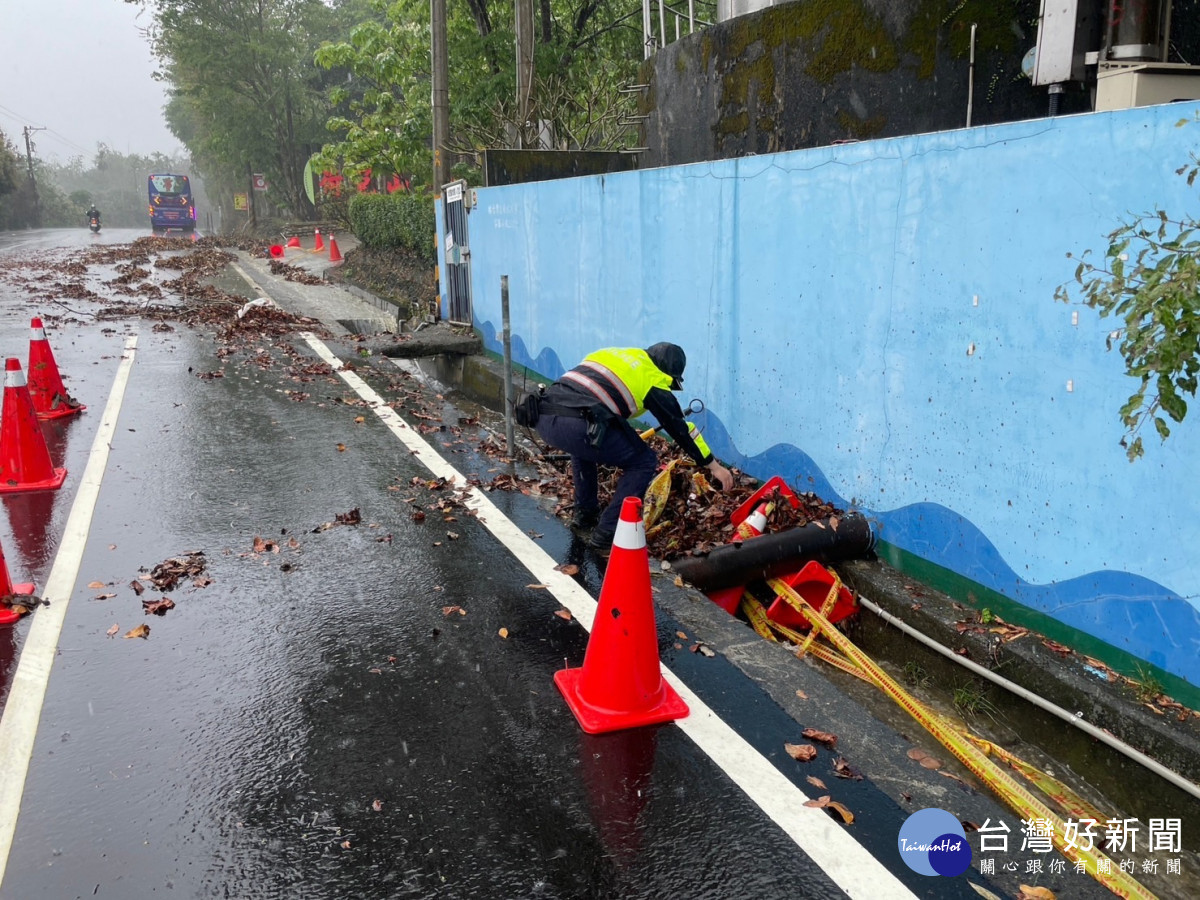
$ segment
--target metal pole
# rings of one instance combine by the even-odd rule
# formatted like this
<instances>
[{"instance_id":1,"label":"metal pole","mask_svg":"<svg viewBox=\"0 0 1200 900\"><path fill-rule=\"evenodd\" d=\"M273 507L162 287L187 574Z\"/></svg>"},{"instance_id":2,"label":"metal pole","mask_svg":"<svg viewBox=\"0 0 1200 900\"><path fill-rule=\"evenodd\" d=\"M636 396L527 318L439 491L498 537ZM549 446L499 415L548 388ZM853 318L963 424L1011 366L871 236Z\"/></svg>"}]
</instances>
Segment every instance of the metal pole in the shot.
<instances>
[{"instance_id":1,"label":"metal pole","mask_svg":"<svg viewBox=\"0 0 1200 900\"><path fill-rule=\"evenodd\" d=\"M695 0L688 0L688 10L689 30L689 34L694 32L695 15L694 12L694 4Z\"/></svg>"},{"instance_id":2,"label":"metal pole","mask_svg":"<svg viewBox=\"0 0 1200 900\"><path fill-rule=\"evenodd\" d=\"M650 6L650 0L642 0L643 12L643 34L644 58L648 59L651 55L652 28Z\"/></svg>"},{"instance_id":3,"label":"metal pole","mask_svg":"<svg viewBox=\"0 0 1200 900\"><path fill-rule=\"evenodd\" d=\"M977 26L974 22L971 26L970 41L970 52L969 73L968 96L966 123L967 128L971 126L973 106L973 95L975 60L975 55L976 33Z\"/></svg>"},{"instance_id":4,"label":"metal pole","mask_svg":"<svg viewBox=\"0 0 1200 900\"><path fill-rule=\"evenodd\" d=\"M659 23L660 27L659 30L660 46L665 47L667 42L666 37L665 17L664 0L658 0Z\"/></svg>"},{"instance_id":5,"label":"metal pole","mask_svg":"<svg viewBox=\"0 0 1200 900\"><path fill-rule=\"evenodd\" d=\"M501 275L502 330L503 329L504 389L505 433L507 454L512 459L515 455L515 440L513 416L513 390L510 319L509 312L509 280L507 275Z\"/></svg>"},{"instance_id":6,"label":"metal pole","mask_svg":"<svg viewBox=\"0 0 1200 900\"><path fill-rule=\"evenodd\" d=\"M445 145L449 136L447 36L446 0L431 0L431 43L432 71L431 75L432 133L434 196L439 197L446 182Z\"/></svg>"}]
</instances>

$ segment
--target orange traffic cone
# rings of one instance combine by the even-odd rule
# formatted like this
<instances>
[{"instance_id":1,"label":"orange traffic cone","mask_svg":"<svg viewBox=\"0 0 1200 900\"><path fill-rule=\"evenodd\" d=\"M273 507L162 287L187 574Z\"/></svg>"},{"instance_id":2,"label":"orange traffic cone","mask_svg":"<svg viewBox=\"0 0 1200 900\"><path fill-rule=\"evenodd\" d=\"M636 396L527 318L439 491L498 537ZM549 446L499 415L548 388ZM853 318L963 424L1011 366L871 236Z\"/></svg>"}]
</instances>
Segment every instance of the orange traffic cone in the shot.
<instances>
[{"instance_id":1,"label":"orange traffic cone","mask_svg":"<svg viewBox=\"0 0 1200 900\"><path fill-rule=\"evenodd\" d=\"M736 527L734 536L729 543L734 543L762 535L767 528L767 518L773 504L762 503ZM740 585L709 592L707 597L731 615L736 615L745 587Z\"/></svg>"},{"instance_id":2,"label":"orange traffic cone","mask_svg":"<svg viewBox=\"0 0 1200 900\"><path fill-rule=\"evenodd\" d=\"M47 446L36 417L27 384L18 359L8 358L6 364L3 405L0 415L0 493L54 489L61 487L67 473L66 469L53 467Z\"/></svg>"},{"instance_id":3,"label":"orange traffic cone","mask_svg":"<svg viewBox=\"0 0 1200 900\"><path fill-rule=\"evenodd\" d=\"M45 334L42 319L34 317L31 321L31 335L29 349L28 388L36 418L45 420L68 416L82 411L87 408L76 401L67 393Z\"/></svg>"},{"instance_id":4,"label":"orange traffic cone","mask_svg":"<svg viewBox=\"0 0 1200 900\"><path fill-rule=\"evenodd\" d=\"M315 241L314 252L318 252L324 249L324 245L319 228L315 229Z\"/></svg>"},{"instance_id":5,"label":"orange traffic cone","mask_svg":"<svg viewBox=\"0 0 1200 900\"><path fill-rule=\"evenodd\" d=\"M4 557L2 546L0 548L0 625L12 624L20 618L19 614L7 607L6 602L15 597L33 595L36 586L32 583L12 584Z\"/></svg>"},{"instance_id":6,"label":"orange traffic cone","mask_svg":"<svg viewBox=\"0 0 1200 900\"><path fill-rule=\"evenodd\" d=\"M269 256L273 259L282 259L285 255L284 247L281 245L274 244L269 247Z\"/></svg>"},{"instance_id":7,"label":"orange traffic cone","mask_svg":"<svg viewBox=\"0 0 1200 900\"><path fill-rule=\"evenodd\" d=\"M690 711L680 696L662 678L658 650L641 500L633 496L624 501L582 668L558 670L553 678L584 732L595 734L664 722L685 717Z\"/></svg>"},{"instance_id":8,"label":"orange traffic cone","mask_svg":"<svg viewBox=\"0 0 1200 900\"><path fill-rule=\"evenodd\" d=\"M300 248L301 244L298 236L291 236L286 243L286 247L291 248Z\"/></svg>"},{"instance_id":9,"label":"orange traffic cone","mask_svg":"<svg viewBox=\"0 0 1200 900\"><path fill-rule=\"evenodd\" d=\"M330 247L330 261L334 263L343 262L343 257L338 247L335 237L331 235L329 247Z\"/></svg>"},{"instance_id":10,"label":"orange traffic cone","mask_svg":"<svg viewBox=\"0 0 1200 900\"><path fill-rule=\"evenodd\" d=\"M797 571L780 579L804 598L812 607L822 612L831 623L836 624L859 610L852 592L841 584L831 609L825 609L824 605L834 584L834 575L814 559ZM807 631L811 626L807 617L788 603L785 597L777 596L767 609L767 618L795 630Z\"/></svg>"}]
</instances>

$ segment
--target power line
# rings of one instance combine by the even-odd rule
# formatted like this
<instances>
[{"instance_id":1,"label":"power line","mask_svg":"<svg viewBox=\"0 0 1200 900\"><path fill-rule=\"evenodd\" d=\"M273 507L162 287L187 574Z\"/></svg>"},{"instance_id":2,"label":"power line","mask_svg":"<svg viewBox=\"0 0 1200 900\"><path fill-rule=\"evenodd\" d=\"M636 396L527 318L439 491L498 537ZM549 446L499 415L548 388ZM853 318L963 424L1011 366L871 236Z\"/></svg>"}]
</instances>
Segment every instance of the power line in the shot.
<instances>
[{"instance_id":1,"label":"power line","mask_svg":"<svg viewBox=\"0 0 1200 900\"><path fill-rule=\"evenodd\" d=\"M58 141L75 150L81 153L87 154L91 152L75 143L53 129L42 125L38 130L43 130L56 137ZM0 111L6 113L15 121L22 123L31 121L33 117L24 116L14 110L0 104Z\"/></svg>"}]
</instances>

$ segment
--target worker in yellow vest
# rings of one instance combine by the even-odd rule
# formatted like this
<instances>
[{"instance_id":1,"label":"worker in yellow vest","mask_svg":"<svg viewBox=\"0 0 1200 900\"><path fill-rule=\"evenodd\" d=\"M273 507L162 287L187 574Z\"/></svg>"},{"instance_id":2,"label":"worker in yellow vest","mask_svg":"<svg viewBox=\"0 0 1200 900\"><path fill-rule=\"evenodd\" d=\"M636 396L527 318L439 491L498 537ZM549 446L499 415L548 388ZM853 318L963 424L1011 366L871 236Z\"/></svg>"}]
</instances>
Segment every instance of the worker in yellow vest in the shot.
<instances>
[{"instance_id":1,"label":"worker in yellow vest","mask_svg":"<svg viewBox=\"0 0 1200 900\"><path fill-rule=\"evenodd\" d=\"M608 555L624 498L644 495L658 467L658 457L627 421L649 411L677 445L701 466L705 466L725 491L733 486L733 474L714 457L697 431L690 429L673 391L681 389L686 361L684 350L676 344L662 342L647 348L607 348L592 353L548 388L540 401L536 429L548 444L571 455L575 510L572 527L578 533L590 532L588 546L600 555ZM621 468L615 496L602 514L598 507L597 464Z\"/></svg>"}]
</instances>

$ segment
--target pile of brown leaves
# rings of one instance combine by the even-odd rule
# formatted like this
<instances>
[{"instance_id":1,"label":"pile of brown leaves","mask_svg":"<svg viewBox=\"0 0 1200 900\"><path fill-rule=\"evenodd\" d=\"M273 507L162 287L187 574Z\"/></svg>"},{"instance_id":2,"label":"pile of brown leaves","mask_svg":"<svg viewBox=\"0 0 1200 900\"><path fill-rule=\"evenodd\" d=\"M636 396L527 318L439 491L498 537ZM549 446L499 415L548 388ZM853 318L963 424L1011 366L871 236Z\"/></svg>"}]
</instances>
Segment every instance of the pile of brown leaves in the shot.
<instances>
[{"instance_id":1,"label":"pile of brown leaves","mask_svg":"<svg viewBox=\"0 0 1200 900\"><path fill-rule=\"evenodd\" d=\"M706 473L694 465L684 453L665 439L654 437L650 441L664 467L673 460L680 460L672 471L668 500L660 518L647 532L648 553L656 559L672 559L685 554L706 552L735 537L731 515L758 491L762 483L743 473L734 471L735 483L730 491L722 491L705 477ZM843 514L843 510L809 492L797 493L797 507L777 495L774 499L774 508L768 518L767 534ZM568 521L574 514L573 487L569 461L556 454L538 461L540 481L538 493L559 498L554 514ZM602 506L608 503L614 493L620 470L602 467L600 473L600 501Z\"/></svg>"}]
</instances>

